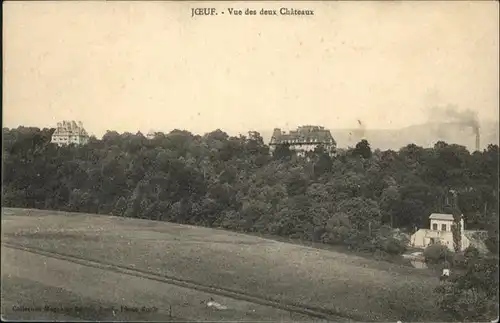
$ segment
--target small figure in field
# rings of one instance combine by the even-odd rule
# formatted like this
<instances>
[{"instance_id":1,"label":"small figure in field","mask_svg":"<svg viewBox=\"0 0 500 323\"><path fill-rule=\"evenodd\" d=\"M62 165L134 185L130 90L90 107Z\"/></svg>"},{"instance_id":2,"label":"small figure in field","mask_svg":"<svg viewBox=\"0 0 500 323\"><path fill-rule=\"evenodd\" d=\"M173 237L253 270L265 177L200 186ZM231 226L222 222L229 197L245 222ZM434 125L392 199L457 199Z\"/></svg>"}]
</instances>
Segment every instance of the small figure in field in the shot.
<instances>
[{"instance_id":1,"label":"small figure in field","mask_svg":"<svg viewBox=\"0 0 500 323\"><path fill-rule=\"evenodd\" d=\"M450 274L450 270L448 268L444 268L442 272L442 274L440 278L441 281L446 280L449 278Z\"/></svg>"}]
</instances>

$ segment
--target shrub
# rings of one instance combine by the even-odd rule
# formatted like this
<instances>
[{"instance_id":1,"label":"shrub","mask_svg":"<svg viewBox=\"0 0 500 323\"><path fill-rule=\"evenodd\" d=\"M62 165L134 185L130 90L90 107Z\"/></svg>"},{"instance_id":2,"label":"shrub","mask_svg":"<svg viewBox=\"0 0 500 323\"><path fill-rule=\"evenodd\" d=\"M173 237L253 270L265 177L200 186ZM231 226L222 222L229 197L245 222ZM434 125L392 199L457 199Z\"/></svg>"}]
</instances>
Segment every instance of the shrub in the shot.
<instances>
[{"instance_id":1,"label":"shrub","mask_svg":"<svg viewBox=\"0 0 500 323\"><path fill-rule=\"evenodd\" d=\"M423 254L425 259L426 263L433 264L444 263L442 262L454 260L453 259L453 254L446 246L438 244L434 244L434 245L429 246L425 249Z\"/></svg>"},{"instance_id":2,"label":"shrub","mask_svg":"<svg viewBox=\"0 0 500 323\"><path fill-rule=\"evenodd\" d=\"M473 246L469 246L464 252L464 256L467 258L474 258L479 257L480 253L479 253L478 249Z\"/></svg>"},{"instance_id":3,"label":"shrub","mask_svg":"<svg viewBox=\"0 0 500 323\"><path fill-rule=\"evenodd\" d=\"M385 226L381 226L376 232L376 237L373 242L377 249L382 251L390 255L400 255L404 253L407 249L408 241L407 237L399 232L395 232L392 228Z\"/></svg>"},{"instance_id":4,"label":"shrub","mask_svg":"<svg viewBox=\"0 0 500 323\"><path fill-rule=\"evenodd\" d=\"M494 254L498 254L499 248L499 242L498 237L494 236L490 236L485 240L485 244L489 251Z\"/></svg>"},{"instance_id":5,"label":"shrub","mask_svg":"<svg viewBox=\"0 0 500 323\"><path fill-rule=\"evenodd\" d=\"M466 259L463 253L455 253L452 263L454 268L465 268L466 264Z\"/></svg>"},{"instance_id":6,"label":"shrub","mask_svg":"<svg viewBox=\"0 0 500 323\"><path fill-rule=\"evenodd\" d=\"M391 239L387 239L383 245L383 250L389 254L394 255L398 255L402 254L407 250L407 246L405 242L397 239L395 238L389 238Z\"/></svg>"},{"instance_id":7,"label":"shrub","mask_svg":"<svg viewBox=\"0 0 500 323\"><path fill-rule=\"evenodd\" d=\"M438 296L437 305L446 313L451 316L451 320L456 321L473 321L477 322L484 321L489 321L498 316L498 259L492 257L486 258L479 256L472 261L467 263L463 272L445 284L439 285L435 290ZM471 250L470 254L475 253Z\"/></svg>"}]
</instances>

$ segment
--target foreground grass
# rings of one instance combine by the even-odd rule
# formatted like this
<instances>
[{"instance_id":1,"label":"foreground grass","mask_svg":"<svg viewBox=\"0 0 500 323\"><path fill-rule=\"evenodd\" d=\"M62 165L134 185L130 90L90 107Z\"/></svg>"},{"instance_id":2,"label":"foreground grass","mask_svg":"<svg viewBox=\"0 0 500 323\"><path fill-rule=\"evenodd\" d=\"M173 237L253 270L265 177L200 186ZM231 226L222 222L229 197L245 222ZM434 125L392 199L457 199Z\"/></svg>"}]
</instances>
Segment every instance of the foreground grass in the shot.
<instances>
[{"instance_id":1,"label":"foreground grass","mask_svg":"<svg viewBox=\"0 0 500 323\"><path fill-rule=\"evenodd\" d=\"M30 312L14 310L13 305L41 308L47 306L58 309L57 313L38 309L30 314L63 314L87 320L110 321L156 321L163 322L183 318L187 321L207 320L212 321L238 321L242 320L278 322L284 319L300 321L310 320L310 317L266 306L191 289L125 274L102 268L87 266L69 261L44 256L39 254L2 247L2 314L4 318L23 319ZM225 311L218 311L208 307L202 303L211 297L228 307ZM157 309L153 311L138 312L122 310L122 306L131 309L144 307Z\"/></svg>"},{"instance_id":2,"label":"foreground grass","mask_svg":"<svg viewBox=\"0 0 500 323\"><path fill-rule=\"evenodd\" d=\"M104 261L207 284L246 292L253 295L268 296L278 299L329 309L343 315L366 321L438 321L442 318L433 298L433 290L438 283L438 278L424 275L420 270L329 250L324 250L220 230L160 222L104 216L47 211L12 209L2 209L2 241L9 241L95 260Z\"/></svg>"}]
</instances>

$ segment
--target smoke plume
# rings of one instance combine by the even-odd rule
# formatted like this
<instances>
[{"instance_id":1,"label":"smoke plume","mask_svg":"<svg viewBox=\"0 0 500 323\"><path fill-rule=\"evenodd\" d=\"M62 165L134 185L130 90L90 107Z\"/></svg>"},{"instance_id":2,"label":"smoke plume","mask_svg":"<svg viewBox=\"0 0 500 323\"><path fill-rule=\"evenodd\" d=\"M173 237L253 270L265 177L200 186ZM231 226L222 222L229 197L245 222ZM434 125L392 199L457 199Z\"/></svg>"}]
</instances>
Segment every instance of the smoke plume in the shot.
<instances>
[{"instance_id":1,"label":"smoke plume","mask_svg":"<svg viewBox=\"0 0 500 323\"><path fill-rule=\"evenodd\" d=\"M473 111L469 109L463 110L459 110L457 106L449 104L449 105L442 107L435 107L431 109L431 113L430 117L431 121L447 124L454 124L463 127L468 127L472 129L474 135L479 135L479 131L480 125L478 118L477 112Z\"/></svg>"},{"instance_id":2,"label":"smoke plume","mask_svg":"<svg viewBox=\"0 0 500 323\"><path fill-rule=\"evenodd\" d=\"M468 109L466 110L459 111L456 106L447 105L444 110L445 115L450 119L450 121L467 127L471 127L475 135L479 134L479 130L480 126L478 118L477 112Z\"/></svg>"},{"instance_id":3,"label":"smoke plume","mask_svg":"<svg viewBox=\"0 0 500 323\"><path fill-rule=\"evenodd\" d=\"M477 112L471 110L469 109L461 110L455 105L449 104L443 107L436 106L430 110L430 120L434 122L438 122L442 125L454 125L458 126L462 128L466 127L471 129L476 138L476 142L475 146L476 150L479 150L480 142L480 124L478 118Z\"/></svg>"}]
</instances>

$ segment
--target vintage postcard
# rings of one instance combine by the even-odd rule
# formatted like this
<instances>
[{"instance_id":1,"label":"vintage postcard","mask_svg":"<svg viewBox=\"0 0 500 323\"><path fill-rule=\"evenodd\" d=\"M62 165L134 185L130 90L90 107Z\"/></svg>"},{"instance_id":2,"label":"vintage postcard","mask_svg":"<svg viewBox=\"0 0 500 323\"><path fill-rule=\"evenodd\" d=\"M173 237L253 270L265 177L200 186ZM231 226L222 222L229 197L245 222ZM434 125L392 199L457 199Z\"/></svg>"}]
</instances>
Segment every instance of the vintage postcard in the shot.
<instances>
[{"instance_id":1,"label":"vintage postcard","mask_svg":"<svg viewBox=\"0 0 500 323\"><path fill-rule=\"evenodd\" d=\"M1 314L4 321L122 321L161 322L172 321L337 322L494 322L498 319L499 3L494 1L7 1L3 2L3 110L2 153Z\"/></svg>"}]
</instances>

